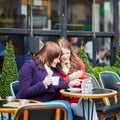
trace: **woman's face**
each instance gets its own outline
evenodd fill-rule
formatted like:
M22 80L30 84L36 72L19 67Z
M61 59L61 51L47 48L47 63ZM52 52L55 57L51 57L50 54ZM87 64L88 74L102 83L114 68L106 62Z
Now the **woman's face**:
M52 65L51 63L51 67L55 68L56 66L60 61L59 58L61 57L58 57L54 59Z
M68 63L70 61L70 57L71 53L70 55L70 50L65 48L61 48L62 52L62 54L60 58L60 60L64 63Z

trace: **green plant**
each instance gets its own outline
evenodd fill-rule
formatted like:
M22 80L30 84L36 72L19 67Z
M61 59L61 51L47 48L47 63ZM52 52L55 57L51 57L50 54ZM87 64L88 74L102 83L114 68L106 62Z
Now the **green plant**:
M79 56L83 61L85 65L86 71L88 73L90 73L95 76L98 81L99 77L99 73L103 71L111 71L116 72L120 77L120 68L119 70L120 66L120 46L119 44L118 51L116 57L116 61L114 66L110 66L98 67L100 66L93 67L91 66L87 55L85 51L85 49L83 45L83 43L80 48L80 51Z
M111 71L116 72L120 77L120 72L119 68L118 68L114 66L106 66L104 67L94 67L93 70L92 74L98 79L99 79L99 76L98 76L100 72L105 71Z
M79 56L82 60L85 65L85 69L87 73L92 73L92 67L90 63L87 55L85 51L85 49L83 45L83 42L80 48L80 51Z
M92 71L92 75L94 75L98 81L99 83L99 73L103 71L112 71L116 73L120 76L120 72L119 68L118 68L114 66L106 66L102 67L94 67Z
M10 83L13 81L18 80L18 72L16 63L15 58L13 45L11 44L6 43L6 53L4 57L3 67L2 70L0 84L0 95L3 99L4 98L10 94Z

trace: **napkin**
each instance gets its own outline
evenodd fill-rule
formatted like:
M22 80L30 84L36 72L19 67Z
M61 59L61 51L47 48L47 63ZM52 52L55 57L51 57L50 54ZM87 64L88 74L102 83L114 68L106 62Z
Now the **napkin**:
M45 70L46 70L48 75L52 76L53 75L53 71L46 65L48 64L44 64Z
M19 102L10 102L2 105L5 107L16 107L14 108L19 107L21 106Z
M11 107L16 108L29 105L41 105L42 103L43 102L33 103L28 103L23 105L19 103L21 102L10 102L2 105L5 107Z

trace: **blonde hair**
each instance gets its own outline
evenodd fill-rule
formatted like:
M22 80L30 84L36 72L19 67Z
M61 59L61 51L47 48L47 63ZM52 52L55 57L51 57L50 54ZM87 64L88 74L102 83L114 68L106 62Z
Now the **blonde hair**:
M79 69L79 65L77 60L77 56L74 52L72 46L68 40L64 39L59 39L58 38L57 43L60 47L61 48L69 49L71 54L70 59L70 69L69 74Z

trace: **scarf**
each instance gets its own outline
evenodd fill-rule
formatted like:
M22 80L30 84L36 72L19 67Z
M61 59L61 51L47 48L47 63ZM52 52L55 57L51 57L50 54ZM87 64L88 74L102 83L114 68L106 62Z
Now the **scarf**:
M66 75L68 75L70 68L71 64L70 66L70 62L66 63L61 62L62 70Z

